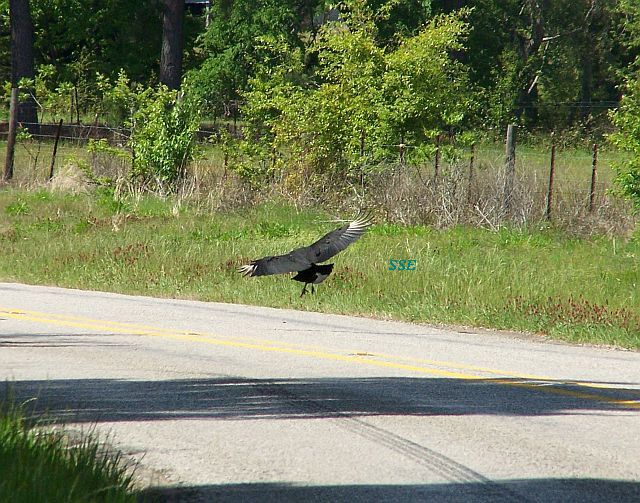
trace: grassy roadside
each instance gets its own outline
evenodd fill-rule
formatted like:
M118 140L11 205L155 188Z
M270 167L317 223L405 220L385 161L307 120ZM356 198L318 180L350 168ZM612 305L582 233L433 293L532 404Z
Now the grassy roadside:
M640 349L640 236L629 240L600 237L578 238L550 228L524 230L502 229L495 231L463 227L440 231L425 226L404 227L379 223L365 238L336 257L334 274L320 287L317 295L299 298L300 286L283 276L247 279L235 272L236 265L257 257L282 252L312 241L335 226L327 215L311 211L299 213L289 207L272 204L220 215L152 197L127 202L117 201L107 194L93 196L7 190L0 191L0 280L139 294L251 304L436 323L447 323L529 331L575 342L615 345ZM417 259L417 271L388 271L389 259Z
M132 472L123 465L119 454L106 452L97 439L91 435L85 435L78 439L72 440L65 434L29 420L20 408L0 402L0 494L0 500L15 503L29 503L40 501L69 503L91 501L122 503L138 501L133 485Z

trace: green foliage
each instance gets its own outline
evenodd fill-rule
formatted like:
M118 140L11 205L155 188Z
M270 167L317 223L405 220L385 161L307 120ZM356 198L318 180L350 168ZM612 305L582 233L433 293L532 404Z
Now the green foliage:
M5 212L7 215L14 216L25 215L29 214L30 210L29 206L27 202L19 199L15 202L10 204L5 208Z
M130 135L126 143L126 150L111 146L104 140L88 141L88 152L107 154L115 157L132 159L131 180L140 185L149 188L169 188L182 178L189 163L197 154L196 135L200 122L200 113L199 104L188 86L183 86L183 91L168 90L166 86L146 87L130 81L124 72L120 72L117 79L113 82L105 76L97 75L97 89L99 93L98 114L110 117L130 130ZM90 174L89 178L96 183L108 183L107 179L98 179Z
M505 123L516 120L532 129L575 130L580 134L598 134L607 125L603 103L618 101L618 87L638 66L640 51L640 9L637 0L562 0L539 2L532 0L475 0L469 3L440 0L350 0L334 3L321 0L228 0L212 2L208 26L204 28L204 16L185 15L185 69L206 114L236 115L234 100L241 100L268 71L278 73L278 60L271 52L275 43L300 57L299 77L326 86L314 98L336 91L330 85L339 87L341 99L351 99L359 86L354 75L351 89L340 87L348 81L326 80L323 57L330 48L329 25L347 27L343 42L333 33L334 43L357 44L357 31L368 33L376 49L383 51L385 63L392 52L400 50L395 59L399 65L423 64L415 47L402 57L401 46L417 35L442 14L465 13L464 48L452 44L447 54L453 63L464 62L472 88L480 92L482 107L466 114L462 122L466 128L478 126L502 129ZM56 117L72 118L88 123L103 105L99 75L113 80L123 68L134 81L155 86L162 26L161 17L162 2L157 0L85 2L78 0L41 0L30 3L35 30L35 63L45 71L49 93L44 101L36 91L38 102ZM8 0L0 0L0 83L9 80L10 61ZM395 127L407 126L409 135L425 117L396 117ZM385 84L392 87L412 85L412 76L403 73ZM325 161L330 164L340 164L352 154L338 154ZM323 118L317 106L310 104L302 112ZM108 122L128 117L108 110ZM407 100L399 97L394 105L404 110ZM422 103L410 100L415 115ZM402 67L416 77L419 72L406 65ZM353 122L361 122L368 113L364 110ZM373 137L389 135L391 130L376 132ZM368 144L372 140L368 126L364 131ZM466 85L456 77L450 82L462 86ZM348 47L335 47L344 56ZM361 69L352 62L343 67ZM319 160L327 157L325 152L318 152ZM348 125L340 135L354 128ZM340 22L329 23L340 15ZM395 72L383 65L384 72ZM372 76L365 72L360 80ZM307 99L305 93L295 99Z
M620 18L619 24L616 28L620 43L625 47L634 64L629 66L627 70L623 68L623 73L629 74L629 70L633 68L637 70L640 65L640 4L635 0L619 0L618 7ZM632 60L635 56L635 61Z
M379 45L374 13L364 1L356 1L344 12L342 21L323 24L316 40L303 51L290 46L282 39L262 39L263 54L267 55L255 78L250 79L250 90L245 94L247 105L244 110L250 131L261 134L270 147L287 152L293 177L305 172L343 177L352 171L361 158L362 146L375 159L401 141L417 141L429 138L445 129L459 127L474 104L464 65L451 59L451 52L462 48L461 41L467 29L460 15L438 16L428 23L415 35L402 39L392 49ZM315 53L318 64L313 80L306 76L304 62L306 53Z
M131 129L131 136L129 142L133 157L132 176L145 183L154 182L162 186L171 185L183 177L187 166L196 154L195 140L200 120L198 102L187 92L183 94L160 85L156 90L149 88L138 94L138 108L127 122Z
M74 100L77 94L80 116L93 106L96 75L101 74L114 79L122 69L137 82L152 84L157 81L158 65L162 31L162 2L158 0L105 0L97 3L78 0L39 0L29 2L34 26L34 58L36 67L45 66L54 69L51 78L54 88L63 83L68 83L72 86ZM9 80L10 74L8 0L0 0L0 83ZM204 18L191 16L187 10L184 25L184 33L186 56L184 61L185 69L195 61L190 50L204 23Z
M232 2L212 2L209 16L211 21L205 32L198 38L194 51L202 63L188 75L194 85L194 89L210 111L220 115L224 110L222 105L239 98L239 92L245 89L249 78L253 74L256 61L262 59L261 46L254 43L257 38L280 38L286 40L289 45L299 45L304 23L309 23L319 1L315 0L237 0Z
M389 122L400 132L405 131L417 139L438 134L446 128L458 128L473 109L473 96L467 76L467 68L451 57L451 52L463 50L462 39L469 28L460 18L465 12L455 16L438 16L431 21L416 35L403 41L398 49L387 55L384 94L392 96L392 102L389 107Z
M592 128L601 120L606 119L603 107L590 107L589 102L616 101L618 97L615 87L619 81L618 71L627 65L630 52L619 43L627 36L627 27L618 26L620 3L636 4L635 0L600 0L594 4L590 1L560 0L541 2L530 0L475 0L464 4L473 7L468 18L470 29L465 51L460 56L469 64L471 81L483 90L484 99L479 124L501 128L508 122L517 120L531 128L558 130L579 125ZM434 0L432 4L434 12L448 12L455 3ZM586 102L584 107L576 106L577 102Z
M620 107L612 116L613 121L619 130L610 136L610 140L617 146L633 154L627 161L618 163L613 166L617 173L616 182L619 192L633 201L636 208L640 209L640 77L629 79Z

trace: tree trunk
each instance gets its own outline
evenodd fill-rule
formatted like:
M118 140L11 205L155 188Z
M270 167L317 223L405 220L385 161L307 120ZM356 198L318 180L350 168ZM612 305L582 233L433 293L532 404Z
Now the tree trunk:
M584 125L588 127L588 123L592 112L591 109L593 81L593 45L587 45L583 51L582 58L581 88L580 95L580 117ZM588 44L594 44L592 37L587 37Z
M10 0L11 50L11 81L13 87L18 87L19 81L23 78L33 79L35 75L34 68L33 45L34 30L29 5L29 0ZM34 97L35 89L26 89L29 98L20 100L17 113L17 121L24 124L31 133L38 133L37 105Z
M538 116L537 104L538 100L537 77L537 70L532 64L540 49L544 38L545 24L545 13L548 9L548 0L527 0L526 4L529 12L528 31L515 32L521 60L520 65L521 86L518 92L518 103L516 107L516 116L519 120L524 116L528 121L537 122Z
M162 45L160 67L160 82L164 84L171 89L179 89L182 75L183 26L184 10L184 0L164 0Z

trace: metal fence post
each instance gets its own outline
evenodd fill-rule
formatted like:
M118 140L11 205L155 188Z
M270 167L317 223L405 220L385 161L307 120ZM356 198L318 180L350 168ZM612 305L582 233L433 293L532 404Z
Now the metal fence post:
M468 201L466 202L470 205L472 204L473 194L474 172L475 167L476 147L475 141L471 146L471 153L469 163L468 189L467 194Z
M50 181L53 179L55 162L57 152L58 144L61 132L63 121L63 119L60 119L57 127L55 137L52 155L48 179Z

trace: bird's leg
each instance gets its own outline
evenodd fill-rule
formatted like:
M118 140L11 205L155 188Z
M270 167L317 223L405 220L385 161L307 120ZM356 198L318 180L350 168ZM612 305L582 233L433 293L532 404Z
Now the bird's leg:
M311 293L313 294L315 293L314 286L315 285L311 284Z
M306 287L307 289L307 284L305 283L300 296L301 297L306 293L307 293Z

